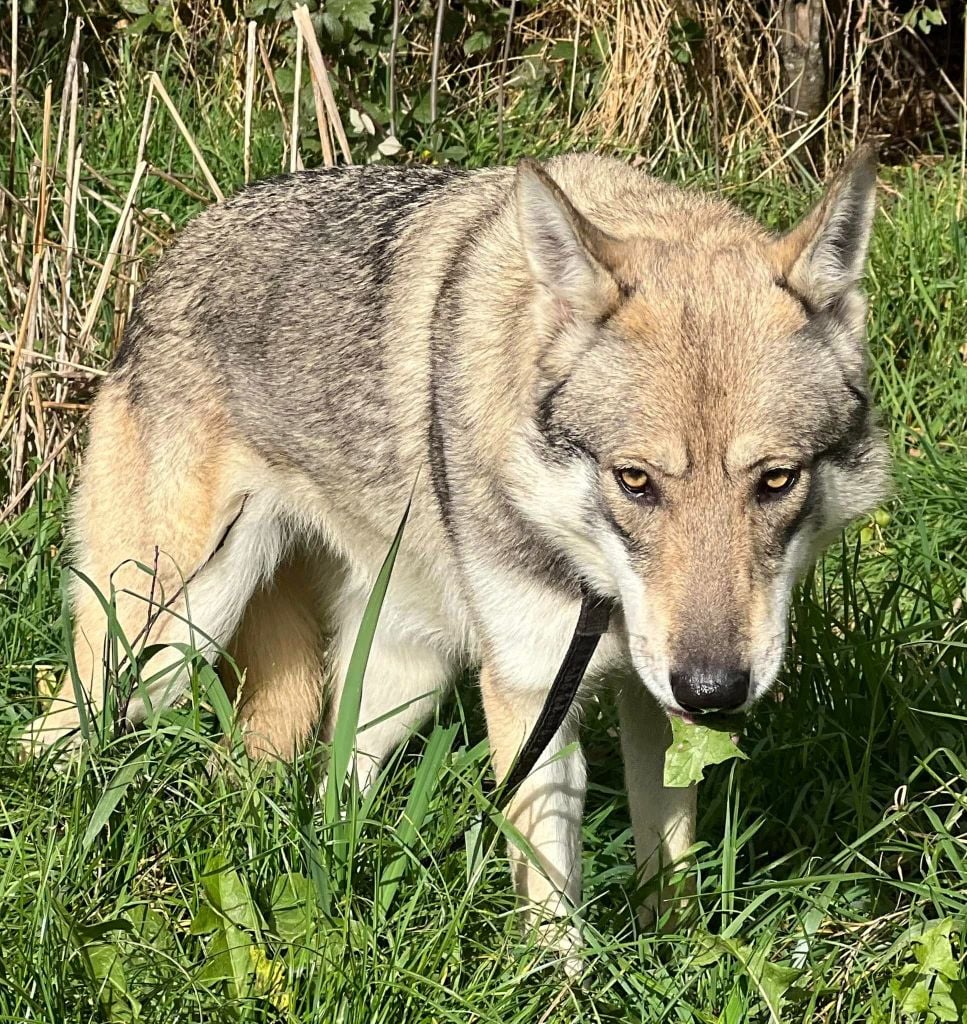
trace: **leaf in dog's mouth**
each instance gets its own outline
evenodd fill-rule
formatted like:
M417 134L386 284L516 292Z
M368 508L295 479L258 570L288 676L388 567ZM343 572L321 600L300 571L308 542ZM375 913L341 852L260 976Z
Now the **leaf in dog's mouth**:
M706 767L734 758L747 759L747 755L739 748L735 737L736 721L724 721L708 724L690 723L679 717L671 717L672 742L665 754L664 769L664 786L671 788L684 788L703 779Z

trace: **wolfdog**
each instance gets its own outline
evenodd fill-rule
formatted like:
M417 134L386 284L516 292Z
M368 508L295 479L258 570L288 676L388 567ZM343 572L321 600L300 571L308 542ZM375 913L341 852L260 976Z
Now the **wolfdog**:
M291 758L317 727L329 727L367 598L411 494L411 511L370 657L362 703L355 769L365 786L395 747L433 710L458 666L477 665L496 774L506 773L537 717L576 619L582 589L613 600L616 609L584 684L614 686L638 862L644 875L681 861L693 840L694 790L664 789L662 767L671 717L740 711L767 693L781 665L792 586L826 539L880 500L888 480L888 454L870 402L862 277L874 211L875 161L865 148L853 156L798 227L774 235L721 198L680 189L609 158L575 155L482 171L377 166L310 171L256 183L200 215L181 235L139 294L124 340L92 411L90 441L72 507L74 659L90 710L102 708L112 673L105 668L106 616L97 592L113 595L118 625L139 648L150 645L129 720L184 696L189 676L186 647L213 657L226 651L245 672L236 701L250 754ZM531 916L564 917L580 902L580 828L586 777L575 707L507 812L540 861L511 850L514 883ZM27 745L73 742L80 723L71 681L26 738Z

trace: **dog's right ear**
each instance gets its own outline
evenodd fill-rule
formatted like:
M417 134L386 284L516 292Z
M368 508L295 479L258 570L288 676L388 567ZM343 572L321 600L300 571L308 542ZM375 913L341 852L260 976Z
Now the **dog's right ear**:
M619 291L609 266L613 260L616 242L582 215L543 168L532 160L524 160L518 163L516 185L518 221L525 254L534 278L554 298L554 317L563 321L595 318L616 301Z

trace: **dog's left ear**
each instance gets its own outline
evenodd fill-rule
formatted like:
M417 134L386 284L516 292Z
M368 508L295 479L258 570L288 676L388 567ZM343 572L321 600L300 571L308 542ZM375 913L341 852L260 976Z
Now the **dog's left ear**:
M855 287L862 276L866 260L875 208L876 152L872 146L863 146L855 152L831 182L820 202L799 225L779 240L775 245L780 272L793 290L803 297L807 305L819 311L832 311L855 294ZM842 311L849 319L853 303L848 302Z

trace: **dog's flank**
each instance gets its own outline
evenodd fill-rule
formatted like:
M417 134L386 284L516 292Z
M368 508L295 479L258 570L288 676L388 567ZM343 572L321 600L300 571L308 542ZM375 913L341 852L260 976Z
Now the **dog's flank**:
M616 600L618 609L590 673L616 685L638 854L645 872L681 857L691 842L694 795L661 787L668 714L743 709L768 691L781 663L791 588L825 538L878 501L887 483L886 454L869 401L861 277L873 214L874 164L865 151L851 161L800 226L775 237L724 201L669 186L613 161L582 155L475 173L397 167L308 172L257 184L201 215L184 233L140 294L122 349L94 409L90 445L73 507L75 648L79 676L96 708L109 681L102 665L106 624L101 604L79 574L115 598L119 625L134 638L166 594L177 596L141 640L160 647L141 673L153 706L182 697L189 677L181 644L211 654L228 649L245 672L238 698L250 752L290 757L311 732L324 704L334 708L367 596L414 483L412 510L369 663L362 705L357 770L366 781L400 740L433 709L458 665L478 663L496 769L504 773L534 723L576 617L581 584ZM579 750L558 757L578 733L573 715L516 799L510 814L543 861L544 871L518 857L514 874L523 899L554 915L580 903L580 828L585 772ZM46 743L77 729L70 681L29 741ZM128 716L144 716L145 702L134 700Z

